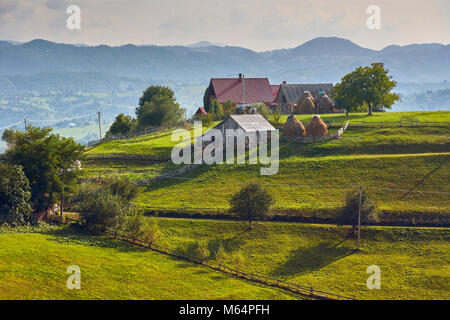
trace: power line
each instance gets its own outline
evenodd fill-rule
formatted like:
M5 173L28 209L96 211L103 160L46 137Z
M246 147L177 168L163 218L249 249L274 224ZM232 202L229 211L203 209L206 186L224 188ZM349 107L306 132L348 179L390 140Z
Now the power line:
M71 120L78 119L94 115L98 114L96 113L92 113L84 115L69 117L59 119L49 120L26 120L27 124L31 122L44 123L50 123L61 122ZM13 127L22 123L22 120L17 122L0 128L0 130L3 130L8 128Z

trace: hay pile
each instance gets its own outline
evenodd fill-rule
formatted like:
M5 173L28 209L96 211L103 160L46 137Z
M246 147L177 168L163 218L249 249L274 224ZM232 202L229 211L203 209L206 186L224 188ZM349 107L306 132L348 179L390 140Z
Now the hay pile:
M324 136L328 135L327 125L322 120L319 115L314 115L312 119L308 122L305 128L306 130L307 136L317 137Z
M304 91L302 95L299 98L296 109L299 114L311 114L315 112L315 104L314 99L310 92L308 91Z
M316 101L316 104L318 113L332 113L335 106L334 102L325 94L323 94L319 96L318 101Z
M301 114L311 114L315 113L315 108L314 99L309 97L306 97L302 102L298 104L297 109L298 113Z
M290 115L287 120L283 127L282 133L281 137L302 137L306 135L306 131L304 126L303 125L295 116L291 115Z

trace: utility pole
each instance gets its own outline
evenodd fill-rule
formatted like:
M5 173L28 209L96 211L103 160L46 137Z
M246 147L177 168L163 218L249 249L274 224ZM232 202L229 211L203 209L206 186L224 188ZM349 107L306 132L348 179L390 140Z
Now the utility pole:
M99 136L100 140L102 140L102 136L101 123L101 112L98 112L98 118L99 132Z
M62 188L60 204L60 217L61 223L63 222L63 218L64 200L64 193L65 175L65 169L63 169L62 172Z
M26 133L27 131L27 121L28 120L24 119L25 131Z
M360 238L361 220L361 213L362 195L362 186L360 186L359 198L358 215L358 227L357 244L357 251L361 250L360 249Z

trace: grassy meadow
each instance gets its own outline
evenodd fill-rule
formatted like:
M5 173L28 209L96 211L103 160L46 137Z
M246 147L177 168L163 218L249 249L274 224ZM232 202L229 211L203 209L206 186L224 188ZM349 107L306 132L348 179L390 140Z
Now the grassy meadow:
M448 195L441 192L450 192L450 169L450 128L438 127L403 127L399 128L348 128L341 140L321 141L305 144L281 141L279 150L280 160L278 174L263 177L260 173L261 165L223 165L203 166L185 175L141 187L136 203L141 206L169 210L209 212L222 212L228 210L228 201L239 188L251 181L263 183L272 193L275 199L274 210L277 214L327 215L332 214L342 206L347 192L360 184L371 189L381 210L390 213L423 213L444 214L449 212L450 202ZM96 160L85 163L85 176L125 177L133 181L151 178L178 167L169 162L156 162L104 161ZM116 152L143 153L154 155L168 155L176 142L170 141L170 134L164 134L160 137L140 138L118 141L110 141L90 149L88 153ZM379 113L372 116L365 114L352 114L347 118L368 121L396 121L402 119L410 119L424 121L450 121L450 112L412 112L408 113ZM324 119L332 118L344 119L342 114L322 115ZM297 116L304 119L310 115Z
M299 296L291 295L279 290L230 277L210 269L118 241L84 232L72 227L55 227L47 230L20 232L0 231L0 300L9 299L162 299L299 299ZM78 265L81 270L81 290L67 290L66 282L69 275L65 272L70 265Z
M356 246L355 239L347 237L349 228L327 225L321 225L290 223L258 222L251 231L244 222L158 218L158 224L164 235L162 242L173 248L183 247L195 241L206 241L211 254L210 259L216 259L217 249L221 246L226 253L222 263L235 268L236 254L244 258L238 267L245 272L262 274L307 286L312 286L316 289L348 296L359 299L450 299L450 229L441 228L367 227L362 228L361 253L354 252ZM369 276L366 272L367 266L376 265L381 268L381 290L369 290L365 284Z

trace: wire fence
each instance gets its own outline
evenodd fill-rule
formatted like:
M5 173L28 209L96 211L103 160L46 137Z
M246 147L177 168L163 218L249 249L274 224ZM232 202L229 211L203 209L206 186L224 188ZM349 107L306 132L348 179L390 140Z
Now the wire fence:
M101 231L93 229L89 230L99 233L104 233L112 237L132 244L177 258L184 260L213 269L234 277L274 287L314 299L327 300L357 300L351 297L315 289L311 286L306 286L295 283L285 281L280 279L268 277L260 274L249 273L233 268L227 266L212 260L200 260L187 255L183 255L164 245L160 245L153 243L145 243L127 235L119 232L109 231ZM79 223L80 220L71 218L66 216L65 223ZM58 220L53 221L58 222Z

